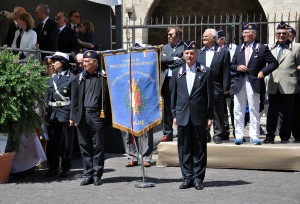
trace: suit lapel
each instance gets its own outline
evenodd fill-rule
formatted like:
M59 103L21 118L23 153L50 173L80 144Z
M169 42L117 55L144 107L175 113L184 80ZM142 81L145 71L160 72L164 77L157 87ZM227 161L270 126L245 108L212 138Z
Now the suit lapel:
M181 70L182 75L181 76L177 76L179 77L178 82L180 83L184 90L183 90L185 94L186 92L187 96L189 95L187 86L186 71L186 64L183 64L182 68L181 69L180 71L179 69L179 73Z
M202 64L206 66L206 52L204 49L202 52L200 51L202 53L199 53L198 63Z
M286 48L285 50L284 48L284 52L280 60L279 59L279 64L284 60L287 55L291 53L291 50L290 50Z

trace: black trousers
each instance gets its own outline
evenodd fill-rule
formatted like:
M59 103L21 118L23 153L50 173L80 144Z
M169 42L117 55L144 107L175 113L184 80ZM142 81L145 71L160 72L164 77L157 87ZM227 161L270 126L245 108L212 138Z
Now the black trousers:
M61 164L62 170L70 170L71 166L71 162L73 149L73 145L74 137L73 138L74 127L69 126L69 123L55 122L49 122L48 132L49 140L47 144L46 154L47 156L47 162L49 166L49 169L52 170L57 171L59 167L59 156L61 159Z
M78 139L83 160L83 170L85 176L95 176L101 178L103 174L104 164L104 145L103 124L103 120L99 116L99 112L94 112L92 113L88 112L84 112L80 124L78 124L77 128Z
M173 123L173 119L171 111L171 93L172 87L170 81L171 83L171 78L170 78L166 76L162 88L163 107L162 122L163 134L168 136L173 139L173 126L172 128Z
M214 100L214 136L218 136L222 138L225 132L224 125L224 96L220 96L222 97L216 98Z
M266 125L267 133L267 137L274 139L277 125L278 121L279 113L281 113L281 122L280 133L279 133L281 140L287 140L290 138L292 129L293 122L292 119L293 117L295 94L281 94L278 90L276 94L269 94L269 106L267 120L267 127Z
M205 175L206 168L207 162L207 143L206 126L194 126L190 120L186 126L178 126L178 152L180 165L183 178L185 180L197 182L203 182Z
M300 127L299 123L300 117L300 97L298 93L295 97L295 101L293 115L293 121L292 134L296 141L300 141Z

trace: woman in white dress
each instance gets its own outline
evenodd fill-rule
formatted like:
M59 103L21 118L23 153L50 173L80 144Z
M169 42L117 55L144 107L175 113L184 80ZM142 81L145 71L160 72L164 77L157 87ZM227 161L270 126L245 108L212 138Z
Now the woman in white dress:
M21 28L15 32L15 36L11 47L13 48L26 49L30 49L30 50L34 49L37 42L37 35L35 31L33 30L34 26L34 21L31 15L32 14L26 13L28 12L24 12L20 14L18 19L17 20L18 26ZM27 60L30 55L32 55L32 52L20 52L20 54L19 59L26 60Z
M13 162L13 166L11 172L12 173L16 173L25 171L34 167L47 159L44 151L37 135L33 133L23 133L21 137L20 145L15 158ZM29 49L34 49L37 41L37 37L36 32L31 29L34 27L34 21L32 17L29 13L25 12L20 14L17 20L20 29L15 32L14 40L12 44L12 48ZM30 52L21 52L19 58L25 60L30 56Z

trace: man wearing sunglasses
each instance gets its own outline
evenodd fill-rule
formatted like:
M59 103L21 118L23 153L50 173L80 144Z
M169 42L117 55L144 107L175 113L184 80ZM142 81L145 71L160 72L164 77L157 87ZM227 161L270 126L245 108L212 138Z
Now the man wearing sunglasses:
M181 39L182 35L182 29L176 26L172 26L168 28L168 44L164 45L162 49L161 56L162 71L161 76L161 93L163 100L163 136L160 140L160 142L173 141L172 115L170 106L171 102L170 94L171 95L172 88L171 84L172 70L180 66L185 62L181 59L183 55L184 45Z
M267 120L267 134L264 143L274 143L275 134L279 114L280 114L281 122L279 133L281 139L281 143L288 143L290 138L293 122L293 112L295 111L294 107L295 97L299 92L297 84L298 75L297 68L300 64L300 45L297 43L292 43L289 39L288 25L282 21L277 27L275 35L277 40L276 44L272 45L271 51L275 58L277 58L279 65L278 69L271 73L270 78L268 83L269 105ZM294 136L296 140L299 140L300 138Z

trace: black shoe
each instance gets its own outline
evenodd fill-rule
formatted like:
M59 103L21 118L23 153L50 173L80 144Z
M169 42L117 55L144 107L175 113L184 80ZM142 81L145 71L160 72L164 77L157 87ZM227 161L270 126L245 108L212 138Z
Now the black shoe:
M57 175L58 174L57 170L53 170L51 169L47 171L46 176L47 177L52 177Z
M229 140L229 138L230 132L225 132L222 138L222 140Z
M69 170L62 170L61 174L60 172L60 177L68 177L69 175Z
M285 144L288 143L289 143L289 139L281 139L281 143Z
M92 176L89 176L85 178L80 184L82 186L88 185L93 183L94 181Z
M243 136L243 143L247 142L246 141L246 140Z
M274 139L270 138L271 137L266 137L266 139L262 141L264 142L262 143L269 144L274 144Z
M102 185L102 181L101 178L97 177L94 177L94 185L97 186Z
M195 184L194 185L196 190L203 190L204 187L203 186L202 182L195 182Z
M207 143L211 142L211 136L209 131L207 131Z
M218 136L214 136L213 139L216 144L222 144L222 138Z
M188 180L185 180L179 187L179 189L186 189L192 187L192 182Z

